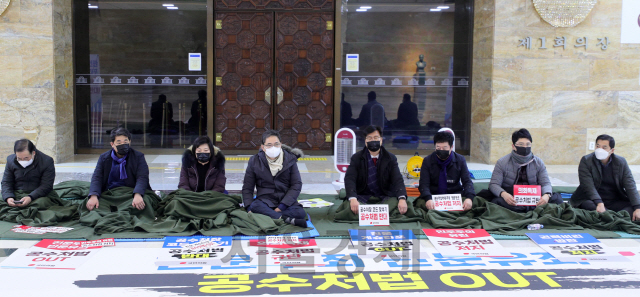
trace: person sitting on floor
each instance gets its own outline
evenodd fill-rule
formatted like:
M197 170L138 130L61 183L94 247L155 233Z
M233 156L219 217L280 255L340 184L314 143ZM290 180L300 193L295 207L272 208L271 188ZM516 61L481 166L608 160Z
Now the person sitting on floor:
M142 198L146 190L151 190L149 182L149 169L143 153L134 150L130 147L131 141L131 135L129 131L122 127L111 130L111 145L112 149L100 155L94 172L91 181L89 197L86 206L89 211L99 207L99 198L102 192L119 187L127 187L134 188L132 206L139 210L145 209L145 203Z
M596 148L595 152L582 157L578 168L580 184L572 196L570 202L573 207L581 208L587 210L595 210L600 213L610 210L617 211L626 211L632 216L632 220L640 220L640 196L638 192L634 178L625 158L619 156L614 154L615 148L615 141L613 137L603 134L596 137Z
M399 169L396 156L385 149L382 145L382 129L378 126L367 126L364 130L366 147L352 156L350 163L344 178L346 194L349 200L351 211L356 215L359 211L359 205L368 203L371 204L385 202L389 199L397 199L398 205L398 211L403 215L407 212L406 191L403 178Z
M538 157L531 152L532 142L532 137L528 130L524 129L520 129L512 134L512 152L498 160L496 164L490 181L489 190L494 197L491 202L516 212L526 212L548 203L562 204L563 201L560 195L552 195L552 187L544 162ZM513 191L514 185L540 185L543 194L536 206L516 206L516 202L513 196Z
M465 158L461 155L452 151L454 136L448 132L437 132L434 136L435 152L425 158L424 159L421 167L419 185L420 197L415 202L427 200L425 205L428 210L433 210L435 206L431 195L438 194L461 194L464 200L463 207L465 211L471 209L472 205L472 200L475 196L475 192ZM423 205L413 205L419 207Z
M182 166L178 188L195 192L212 191L216 191L221 193L225 192L226 179L225 172L225 157L218 147L214 146L212 142L208 136L201 136L195 140L192 146L184 152L182 159Z
M266 215L274 219L282 219L286 222L301 227L307 228L306 219L307 215L302 206L297 200L302 188L301 176L297 166L297 160L304 155L301 150L291 148L281 143L281 138L279 132L272 130L268 130L262 134L262 143L259 153L251 157L247 165L242 192L244 207L249 212ZM254 188L258 190L254 200Z
M2 197L9 206L14 207L25 207L37 199L43 197L48 196L52 191L55 178L55 168L53 159L47 155L36 149L35 145L30 140L24 139L20 139L14 143L14 154L8 156L3 177L1 184L2 188ZM15 192L19 190L30 193L18 200Z

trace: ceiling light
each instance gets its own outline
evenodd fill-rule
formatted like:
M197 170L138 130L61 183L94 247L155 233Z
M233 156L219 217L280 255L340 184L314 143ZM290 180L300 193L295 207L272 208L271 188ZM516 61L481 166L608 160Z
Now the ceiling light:
M448 9L451 7L447 6L439 6L436 8L441 9Z
M164 4L161 6L168 7L172 7L175 5L173 4Z
M433 8L429 10L433 12L438 12L442 10L437 8Z
M167 9L176 10L179 8L177 7L167 7Z
M100 7L93 5L89 5L88 8L91 9L97 9Z
M366 9L356 9L357 12L365 12L368 10Z
M360 9L370 9L373 7L369 6L361 6Z

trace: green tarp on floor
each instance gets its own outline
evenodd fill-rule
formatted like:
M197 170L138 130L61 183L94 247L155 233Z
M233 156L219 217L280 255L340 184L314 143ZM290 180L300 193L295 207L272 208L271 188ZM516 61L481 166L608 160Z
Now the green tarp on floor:
M165 236L189 236L197 233L212 236L234 235L239 234L254 235L277 234L299 232L306 230L260 215L247 213L236 205L241 201L238 196L209 192L197 194L180 190L173 192L161 201L151 191L144 197L148 205L157 205L155 213L147 212L136 213L130 206L130 198L123 198L117 204L115 209L108 207L101 213L88 213L84 205L89 183L73 181L59 184L55 186L56 193L60 194L66 208L69 204L78 206L78 214L82 214L84 225L77 220L61 222L55 225L75 228L67 233L36 235L10 232L15 222L0 222L0 239L36 239L48 238L71 239L122 238L161 238ZM374 227L378 229L405 229L418 230L426 228L472 228L485 229L493 234L512 235L525 235L527 224L538 223L545 225L544 229L536 232L564 233L587 232L598 238L617 238L621 236L613 231L621 231L633 234L640 234L640 226L630 220L629 215L625 212L616 213L609 211L602 214L592 211L574 209L567 204L559 205L547 205L525 214L515 213L477 197L474 201L474 208L466 212L449 212L427 211L418 204L412 211L412 215L405 218L399 217L387 227ZM348 235L348 229L359 229L357 221L342 217L340 223L335 220L336 212L343 202L337 195L312 195L302 194L299 199L320 198L335 204L330 207L306 209L321 237L343 237ZM572 192L575 188L569 187L553 187L556 192ZM487 187L489 183L475 183L477 191ZM128 191L124 189L118 195L125 197ZM100 226L97 222L107 217Z

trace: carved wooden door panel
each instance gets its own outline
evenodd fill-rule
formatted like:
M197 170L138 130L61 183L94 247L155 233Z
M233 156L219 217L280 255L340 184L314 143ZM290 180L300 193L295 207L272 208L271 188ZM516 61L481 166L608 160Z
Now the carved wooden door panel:
M333 86L333 45L334 33L332 29L333 13L318 12L314 13L282 12L276 12L276 48L275 52L276 66L276 105L274 111L274 123L275 129L280 131L283 143L303 149L320 150L332 150L331 146L333 127Z
M230 13L216 13L215 47L216 105L215 111L216 117L216 142L222 149L248 149L253 150L261 144L261 134L272 127L273 48L273 12Z

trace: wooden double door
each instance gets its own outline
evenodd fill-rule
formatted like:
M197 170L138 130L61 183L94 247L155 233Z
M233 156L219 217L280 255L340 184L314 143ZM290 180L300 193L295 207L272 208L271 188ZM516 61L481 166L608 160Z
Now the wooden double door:
M215 48L216 104L215 110L216 142L224 150L254 150L261 145L261 134L270 128L279 131L284 144L303 149L328 151L332 149L333 117L333 89L334 45L333 12L216 12Z

